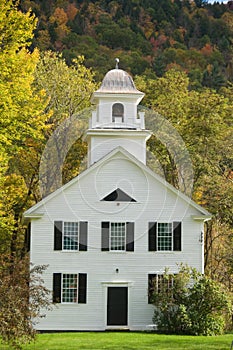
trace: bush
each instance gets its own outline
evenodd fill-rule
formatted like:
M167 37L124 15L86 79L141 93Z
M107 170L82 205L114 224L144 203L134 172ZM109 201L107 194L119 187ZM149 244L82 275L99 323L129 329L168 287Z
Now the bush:
M205 275L202 275L195 270L182 265L178 274L170 274L166 270L163 276L163 283L158 286L155 280L153 285L152 300L155 307L153 321L157 326L159 331L168 333L196 335L215 335L223 333L225 326L227 317L230 316L232 307L229 294L225 291L219 283ZM166 283L171 280L173 283Z

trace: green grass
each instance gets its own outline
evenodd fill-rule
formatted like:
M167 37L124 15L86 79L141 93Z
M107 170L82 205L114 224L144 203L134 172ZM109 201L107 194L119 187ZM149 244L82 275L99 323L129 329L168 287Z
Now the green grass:
M38 335L36 342L24 347L24 350L77 350L81 349L92 350L100 350L104 349L113 350L161 350L170 350L174 349L185 350L230 350L231 344L233 340L233 334L228 334L214 337L190 336L160 335L151 333L127 332L103 332L98 333L88 332L82 332L78 333L58 333L42 334ZM10 350L10 347L7 347L0 344L0 350Z

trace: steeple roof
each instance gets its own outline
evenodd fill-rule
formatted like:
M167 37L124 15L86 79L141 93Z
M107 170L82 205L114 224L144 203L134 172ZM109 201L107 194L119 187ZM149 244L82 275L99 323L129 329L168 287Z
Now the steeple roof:
M140 91L136 89L135 85L131 76L125 71L121 69L116 68L107 72L107 73L104 78L100 87L96 92L111 93L141 93Z

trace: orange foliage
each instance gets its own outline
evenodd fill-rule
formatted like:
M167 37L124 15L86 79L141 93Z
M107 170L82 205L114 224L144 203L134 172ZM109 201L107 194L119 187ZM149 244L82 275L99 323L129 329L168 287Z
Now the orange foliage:
M171 46L175 46L174 45L176 42L177 41L172 38L169 38L169 42Z
M65 25L67 23L68 19L68 17L64 10L64 9L57 7L59 8L56 8L53 14L53 15L50 16L50 21L51 23L55 23L55 22L59 25Z
M78 11L78 10L73 3L69 3L71 4L68 4L66 12L68 19L68 20L73 21Z
M213 53L213 48L208 42L200 51L203 55L208 57L209 56Z

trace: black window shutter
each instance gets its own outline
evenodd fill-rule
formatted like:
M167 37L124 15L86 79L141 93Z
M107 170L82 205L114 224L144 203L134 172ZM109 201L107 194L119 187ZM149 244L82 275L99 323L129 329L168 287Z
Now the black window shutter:
M173 250L176 251L181 251L181 222L173 222Z
M87 287L87 274L83 273L79 273L78 282L78 303L86 303Z
M155 222L149 222L149 226L148 241L148 250L151 251L156 251L157 249L157 223Z
M56 303L61 303L61 273L54 273L53 276L53 302Z
M149 274L148 277L148 304L152 304L153 302L153 292L156 286L156 282L157 274Z
M31 223L30 221L26 229L25 236L25 247L27 252L31 251L30 250L31 242Z
M126 251L132 251L130 252L134 251L134 222L127 222L126 225Z
M62 250L62 221L55 221L54 224L54 250Z
M109 251L109 222L102 222L101 225L101 250L104 251Z
M87 234L88 226L88 222L80 222L80 224L79 231L80 229L79 236L79 251L87 251Z

